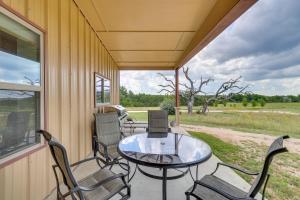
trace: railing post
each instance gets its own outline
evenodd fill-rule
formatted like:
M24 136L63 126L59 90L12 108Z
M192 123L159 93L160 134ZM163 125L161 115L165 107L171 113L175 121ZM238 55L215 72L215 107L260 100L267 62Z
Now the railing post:
M179 116L180 103L179 88L179 71L178 67L175 71L175 109L176 125L178 126L180 121Z

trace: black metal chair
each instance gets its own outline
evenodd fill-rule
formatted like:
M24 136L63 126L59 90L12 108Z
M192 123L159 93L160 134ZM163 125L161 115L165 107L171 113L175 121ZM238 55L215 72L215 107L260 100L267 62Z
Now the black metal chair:
M128 175L130 168L130 167L128 163L119 162L122 158L119 154L117 150L117 144L118 146L120 140L125 136L121 130L120 129L120 125L117 113L113 112L109 112L111 113L96 113L95 116L95 133L93 137L93 146L94 156L98 156L97 155L98 152L102 158L103 157L102 161L105 165L110 164L112 168L113 164L118 164L122 169L126 170Z
M254 199L263 186L262 198L263 200L265 195L265 191L270 175L268 172L271 163L274 156L280 153L289 151L283 146L283 140L289 138L289 136L283 136L276 139L270 146L266 156L262 170L259 172L251 172L242 168L238 166L221 163L218 163L216 169L212 174L204 176L202 179L195 181L193 186L186 191L186 199L190 200L191 195L197 199L208 200L247 200ZM219 178L214 175L220 166L225 166L246 174L249 175L257 176L250 189L248 192L245 192Z
M168 119L168 115L167 111L163 110L149 110L148 113L148 127L146 130L147 132L152 133L167 133L171 131L171 130L169 127Z
M66 199L64 198L70 195L72 199L89 200L107 200L114 196L118 194L121 195L121 200L125 200L130 198L130 186L125 182L125 177L122 173L118 174L113 173L111 170L107 169L108 165L106 165L99 170L81 180L77 181L73 175L71 168L80 164L90 161L94 160L101 161L98 157L95 157L82 160L73 164L69 164L69 163L66 151L63 145L61 144L46 131L42 130L38 131L38 133L42 134L48 143L53 158L56 164L52 166L55 176L57 188L57 199ZM60 189L59 181L58 177L57 168L62 173L63 182L69 191L63 194ZM121 191L126 190L126 195Z

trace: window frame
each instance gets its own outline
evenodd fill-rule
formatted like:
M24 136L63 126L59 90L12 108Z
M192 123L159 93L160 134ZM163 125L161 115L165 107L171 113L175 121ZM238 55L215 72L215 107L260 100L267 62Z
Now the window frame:
M45 44L46 32L38 26L21 15L20 14L4 4L0 0L0 12L15 21L32 31L40 36L40 86L34 85L28 85L17 83L0 82L0 90L12 90L25 91L40 92L40 128L43 129L45 128L45 62L46 58L45 53ZM40 142L30 146L26 147L23 149L5 157L0 160L0 168L1 168L26 156L44 147L45 147L45 141L43 137L41 137Z

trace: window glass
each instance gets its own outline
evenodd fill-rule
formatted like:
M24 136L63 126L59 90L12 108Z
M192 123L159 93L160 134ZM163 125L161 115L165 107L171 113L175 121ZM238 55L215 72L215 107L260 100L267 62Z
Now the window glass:
M24 91L0 90L0 159L6 156L21 150L27 147L40 142L40 138L39 135L36 135L36 130L40 128L40 92Z
M23 25L11 19L5 15L0 12L0 81L5 82L22 84L31 85L40 85L40 35L32 31Z
M96 105L106 103L110 103L110 80L107 79L97 74L95 74L95 89Z

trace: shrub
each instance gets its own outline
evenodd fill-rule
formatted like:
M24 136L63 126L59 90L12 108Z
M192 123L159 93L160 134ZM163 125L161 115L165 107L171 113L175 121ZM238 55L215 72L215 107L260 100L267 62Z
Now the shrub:
M252 103L252 107L256 107L257 105L257 101L253 100Z
M243 98L242 103L243 106L246 107L248 106L248 103L247 98Z
M170 99L165 99L160 105L160 109L163 110L167 111L169 115L174 115L175 113L175 104L174 100Z
M214 107L218 107L218 103L216 101L214 104Z
M261 107L264 107L266 103L264 99L260 99L260 101L259 102Z
M224 101L222 103L225 108L227 104L227 103L228 102Z

